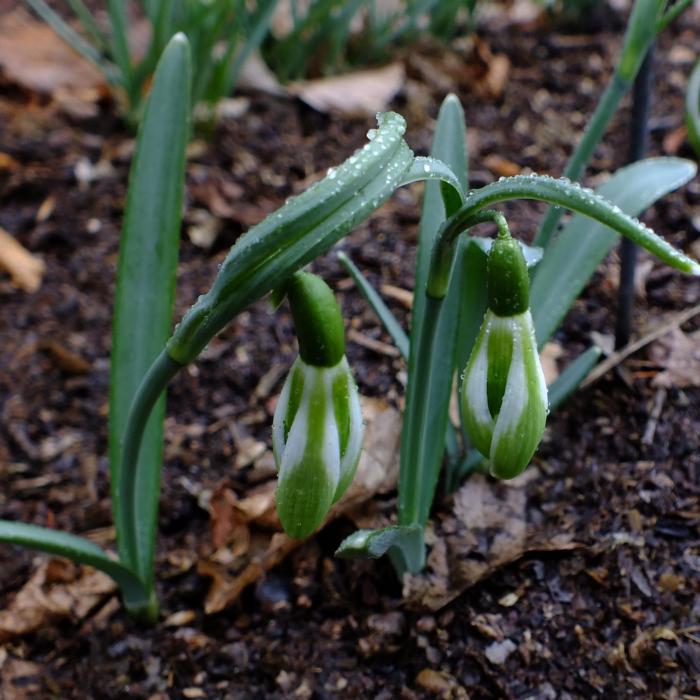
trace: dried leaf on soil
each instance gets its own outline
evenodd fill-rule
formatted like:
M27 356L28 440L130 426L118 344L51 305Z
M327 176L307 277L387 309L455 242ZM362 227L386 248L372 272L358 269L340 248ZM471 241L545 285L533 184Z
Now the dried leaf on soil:
M43 260L27 251L16 239L0 227L0 268L9 273L14 284L23 290L29 293L37 291L42 283L45 267Z
M46 23L33 19L23 9L18 9L0 18L0 66L10 80L28 89L47 94L51 94L60 89L75 91L84 95L86 90L96 90L105 82L97 69L68 46Z
M393 63L385 67L296 83L289 87L290 92L318 111L336 113L346 116L374 116L376 112L385 110L392 99L403 87L405 76L403 64Z
M52 558L41 563L30 579L14 597L7 608L0 612L0 641L5 641L17 636L27 634L63 618L69 618L74 621L82 620L99 604L108 596L112 595L116 589L114 581L106 575L87 566L79 567L64 559Z
M660 387L672 387L681 388L696 387L700 386L700 330L687 334L677 328L662 338L653 350L654 359L666 369L654 377L653 384Z
M426 570L419 574L407 574L404 578L404 595L409 605L437 610L444 606L466 589L492 574L497 569L520 558L527 551L545 548L549 551L573 549L579 546L564 536L548 537L543 541L537 528L532 525L527 503L525 484L539 475L532 467L524 476L510 482L492 482L482 475L473 475L454 496L452 511L433 523L434 530L426 538L431 547L428 557Z

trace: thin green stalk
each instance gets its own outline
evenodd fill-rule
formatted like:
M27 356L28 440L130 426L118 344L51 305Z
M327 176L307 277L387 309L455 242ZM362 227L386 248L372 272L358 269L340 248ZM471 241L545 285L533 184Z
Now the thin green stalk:
M121 511L123 547L131 567L138 568L139 558L139 542L147 540L151 536L149 524L140 521L138 503L139 496L138 487L140 481L138 477L139 455L143 434L154 406L170 380L183 367L174 361L163 351L154 362L142 381L134 396L123 437L121 466L118 487L118 494ZM144 534L138 534L143 527L149 530Z
M657 34L664 30L667 26L680 16L693 2L693 0L679 0L672 5L672 6L666 13L658 23L657 28Z
M430 404L426 397L430 394L431 378L427 373L419 372L413 374L407 387L406 400L407 411L404 420L405 425L420 426L418 431L404 429L402 433L401 454L411 455L411 459L403 460L399 478L398 524L403 526L419 524L423 524L427 514L425 504L431 502L437 477L424 473L425 461L420 453L424 449L429 446L433 439L442 439L446 428L446 420L443 430L433 432L433 416L428 415ZM437 335L443 299L436 299L428 297L425 304L422 331L418 339L417 347L410 349L419 357L428 357L440 352ZM413 411L409 414L409 406L413 406ZM428 435L434 436L431 440L427 439Z
M619 105L621 99L631 86L646 54L657 33L657 26L667 0L637 0L633 7L627 27L620 57L611 81L606 88L587 127L581 140L567 163L563 176L575 181L580 180L584 169L595 151ZM534 245L544 247L548 245L564 211L560 208L549 209L543 220L535 237Z
M89 35L100 51L105 51L108 46L108 41L105 35L99 27L92 14L82 0L67 0L69 5L81 23L84 29Z

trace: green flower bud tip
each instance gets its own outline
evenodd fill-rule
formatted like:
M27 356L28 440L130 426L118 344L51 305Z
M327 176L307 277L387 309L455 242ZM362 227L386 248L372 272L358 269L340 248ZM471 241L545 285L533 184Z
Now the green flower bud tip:
M504 479L514 478L526 468L543 435L548 409L547 389L538 353L530 311L506 317L499 316L489 309L486 313L483 323L465 370L460 395L462 416L468 435L477 449L489 459L489 468L492 475Z
M333 503L337 501L349 486L354 476L360 455L364 430L358 392L344 354L334 367L321 367L309 365L302 357L297 359L288 376L277 404L273 421L273 449L279 476L276 498L279 517L286 532L294 538L303 538L311 534L322 522Z
M529 276L526 262L520 244L509 236L495 239L488 254L487 263L488 304L490 309L500 316L510 316L523 313L529 308Z
M321 278L313 274L305 272L297 272L291 279L286 288L299 345L300 355L307 364L317 367L332 367L338 364L345 352L344 329L342 314L333 292Z

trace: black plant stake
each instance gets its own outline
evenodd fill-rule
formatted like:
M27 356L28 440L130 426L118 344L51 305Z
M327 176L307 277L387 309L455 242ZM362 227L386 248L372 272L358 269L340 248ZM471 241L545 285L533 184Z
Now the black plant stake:
M634 82L632 112L630 126L629 157L627 162L632 163L643 158L647 149L649 116L653 77L653 55L654 47L652 43L646 55ZM638 248L636 244L624 237L620 246L620 258L621 262L618 297L618 313L615 342L618 349L629 342L631 333L632 313L635 295L634 282Z

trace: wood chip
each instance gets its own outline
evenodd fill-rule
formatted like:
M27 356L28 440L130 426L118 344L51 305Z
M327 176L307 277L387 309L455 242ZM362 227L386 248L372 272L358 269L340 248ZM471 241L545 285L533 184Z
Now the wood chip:
M352 341L368 349L383 355L391 357L399 357L400 353L396 347L387 343L369 337L352 328L348 331L347 336L348 340Z
M380 289L381 293L385 296L396 300L409 310L412 310L414 296L412 291L407 290L390 284L383 284Z
M0 227L0 267L10 274L13 283L24 291L30 293L36 292L40 288L45 271L45 263L38 257L30 253L5 230Z

